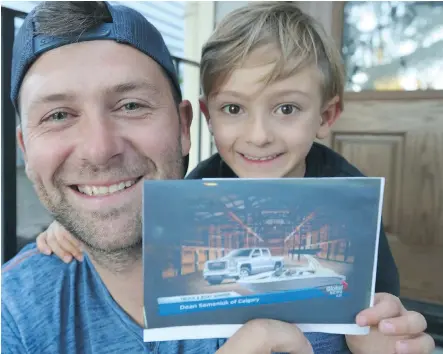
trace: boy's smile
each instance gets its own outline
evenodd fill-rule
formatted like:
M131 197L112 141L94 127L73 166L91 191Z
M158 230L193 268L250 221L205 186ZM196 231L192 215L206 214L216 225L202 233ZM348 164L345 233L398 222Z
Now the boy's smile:
M252 52L242 67L233 71L226 81L214 94L210 95L207 102L209 127L213 134L216 145L221 156L239 177L257 178L262 177L274 178L283 177L303 177L305 172L305 159L315 139L326 137L329 132L329 127L336 118L335 101L325 106L322 99L322 79L319 70L314 66L307 66L267 84L263 79L274 70L275 60L267 54L275 55L275 51L265 47Z
M247 162L254 163L265 163L272 162L284 154L280 153L279 153L266 156L253 156L246 154L239 153L241 157L243 157Z

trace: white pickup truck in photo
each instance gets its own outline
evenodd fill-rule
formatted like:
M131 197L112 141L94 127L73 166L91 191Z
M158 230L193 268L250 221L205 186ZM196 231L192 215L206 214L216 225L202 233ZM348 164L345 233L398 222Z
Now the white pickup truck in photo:
M224 257L218 259L205 262L203 273L203 277L209 284L214 285L220 284L224 279L233 279L237 280L252 275L279 269L283 267L284 264L283 257L278 257L272 256L270 250L267 248L240 248L232 251Z

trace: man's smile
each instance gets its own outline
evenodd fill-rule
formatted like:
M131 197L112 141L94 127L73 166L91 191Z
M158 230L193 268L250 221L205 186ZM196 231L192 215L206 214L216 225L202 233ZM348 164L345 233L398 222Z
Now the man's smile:
M142 177L136 177L138 178L124 180L113 183L89 184L76 185L72 185L71 187L81 193L91 196L102 196L115 193L129 188L138 182Z

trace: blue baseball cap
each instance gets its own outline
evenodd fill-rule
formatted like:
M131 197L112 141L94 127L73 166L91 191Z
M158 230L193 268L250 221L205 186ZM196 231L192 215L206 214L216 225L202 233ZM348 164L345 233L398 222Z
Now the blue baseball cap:
M170 53L160 33L145 17L135 10L124 6L115 6L105 2L113 21L103 23L79 35L58 37L36 34L34 20L36 9L32 10L25 19L14 41L13 50L11 84L11 101L18 112L18 95L24 76L32 64L44 53L67 44L95 40L111 40L132 46L150 57L162 67L170 79L181 100L181 90L176 70ZM188 166L188 156L185 156L185 172Z

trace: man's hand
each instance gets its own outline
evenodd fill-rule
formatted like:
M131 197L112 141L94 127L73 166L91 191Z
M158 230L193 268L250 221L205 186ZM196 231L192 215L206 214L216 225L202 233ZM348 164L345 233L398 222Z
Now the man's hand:
M293 354L313 354L313 350L310 343L301 331L294 325L279 321L271 320L260 320L251 320L241 327L215 354L230 354L234 353L251 354L270 354L273 352L283 352Z
M359 313L356 319L357 324L361 326L371 326L370 334L365 336L346 336L346 340L349 348L354 354L377 354L381 353L388 354L428 354L432 353L435 347L434 339L424 332L427 326L425 318L420 313L406 310L398 298L390 294L382 293L375 294L374 306Z

